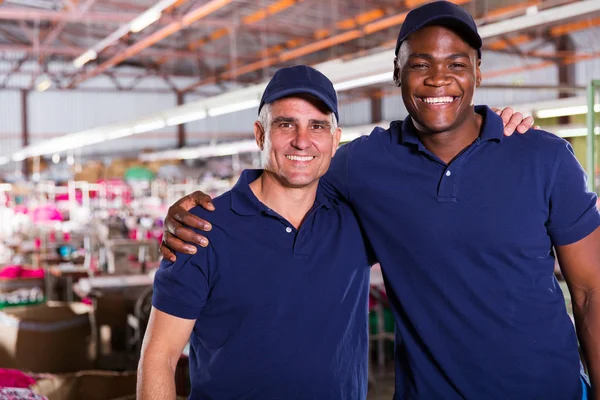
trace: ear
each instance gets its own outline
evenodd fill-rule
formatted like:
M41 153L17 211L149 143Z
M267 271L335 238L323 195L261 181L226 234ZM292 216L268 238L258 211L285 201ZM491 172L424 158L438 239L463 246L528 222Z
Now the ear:
M338 127L334 133L333 134L333 140L332 157L334 156L339 145L341 138L342 129Z
M254 135L258 146L261 151L264 149L264 145L265 133L264 129L259 121L255 121L253 129L254 129Z
M479 59L477 60L476 73L476 87L479 88L481 84L482 78L481 70L480 69L481 63L481 59Z
M401 74L401 70L398 66L398 61L397 57L395 57L393 63L393 80L397 87L400 87L401 85L401 80L400 76Z

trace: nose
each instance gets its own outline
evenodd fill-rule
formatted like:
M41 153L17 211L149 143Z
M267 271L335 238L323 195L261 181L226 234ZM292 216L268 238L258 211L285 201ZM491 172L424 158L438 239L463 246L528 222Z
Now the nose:
M306 128L302 127L297 130L295 135L291 143L291 145L297 149L302 150L309 148L312 144L310 137L310 131Z
M442 87L451 84L451 78L443 66L439 66L430 69L430 74L426 77L425 82L424 80L425 85L436 87Z

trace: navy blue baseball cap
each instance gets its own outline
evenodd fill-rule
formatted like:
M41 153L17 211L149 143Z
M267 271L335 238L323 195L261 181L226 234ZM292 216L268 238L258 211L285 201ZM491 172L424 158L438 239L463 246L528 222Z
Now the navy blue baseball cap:
M278 70L268 84L262 96L258 111L259 113L264 105L295 94L310 94L322 101L335 116L339 122L337 95L332 83L325 75L313 68L303 65L297 66L289 67Z
M454 31L460 36L472 47L477 50L479 59L481 55L482 40L478 33L476 24L472 16L459 6L448 1L435 1L416 8L410 11L407 15L401 28L398 38L395 50L395 55L397 56L401 45L411 34L426 26L437 25L444 26Z

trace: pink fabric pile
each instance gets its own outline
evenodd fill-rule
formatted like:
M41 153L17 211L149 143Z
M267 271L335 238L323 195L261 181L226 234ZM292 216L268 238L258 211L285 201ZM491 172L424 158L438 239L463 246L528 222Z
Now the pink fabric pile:
M27 278L40 279L44 279L44 272L43 268L33 269L24 267L20 265L9 265L0 270L0 279L22 279Z

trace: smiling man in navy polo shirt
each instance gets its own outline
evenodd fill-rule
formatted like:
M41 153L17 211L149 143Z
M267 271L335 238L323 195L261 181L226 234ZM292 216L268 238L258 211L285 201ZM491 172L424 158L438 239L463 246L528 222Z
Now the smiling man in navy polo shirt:
M485 106L473 107L474 90L480 85L481 39L471 15L449 2L433 2L408 13L397 42L394 77L411 117L394 123L386 130L380 128L340 148L322 182L330 189L329 196L345 198L352 205L380 261L396 322L396 399L585 399L587 387L580 375L577 336L565 309L563 296L554 276L553 246L572 295L577 332L590 373L595 400L600 396L600 221L595 194L586 191L586 178L567 141L542 131L504 138L502 120ZM207 198L196 195L186 199L205 204ZM201 226L205 222L179 218L190 225ZM172 208L178 212L190 202L182 201Z
M140 360L138 398L143 400L175 398L174 370L185 344L190 340L191 399L322 400L365 399L367 390L367 308L369 261L358 223L349 206L337 200L330 200L317 190L319 179L327 170L339 143L341 131L338 127L337 97L331 82L319 72L305 65L278 70L265 90L254 132L265 161L265 170L245 170L232 190L215 199L216 211L211 216L213 228L209 235L211 246L198 248L194 256L179 254L175 262L163 261L154 281L153 306ZM206 219L208 212L198 206L191 213Z

